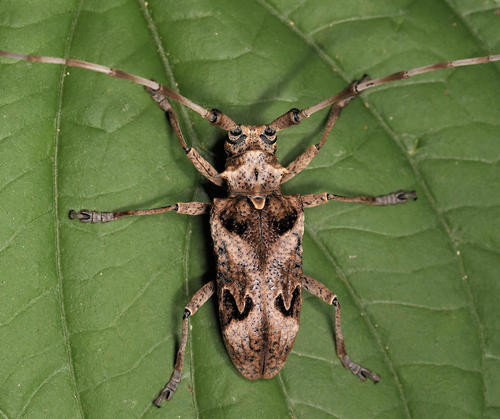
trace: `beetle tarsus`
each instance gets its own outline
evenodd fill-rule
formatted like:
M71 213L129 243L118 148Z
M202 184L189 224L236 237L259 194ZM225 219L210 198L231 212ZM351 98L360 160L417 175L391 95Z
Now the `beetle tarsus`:
M417 200L417 195L416 191L412 191L408 192L401 190L396 192L376 197L375 202L376 205L388 205L401 204L406 203L410 199Z
M169 401L172 397L176 390L179 383L181 379L181 370L175 368L169 381L162 390L158 396L153 402L155 406L159 408L161 407L161 403L165 400Z
M75 210L70 210L69 213L69 218L72 219L77 219L81 222L86 223L91 222L91 214L90 212L86 210L81 210L78 214Z
M350 359L348 355L344 355L341 359L343 366L351 371L355 375L363 381L366 381L367 378L371 379L376 385L380 380L380 376L365 368L364 368Z
M70 219L76 219L83 223L97 223L101 222L103 223L111 221L115 218L113 212L99 212L95 211L81 210L78 214L75 210L70 210L68 215Z

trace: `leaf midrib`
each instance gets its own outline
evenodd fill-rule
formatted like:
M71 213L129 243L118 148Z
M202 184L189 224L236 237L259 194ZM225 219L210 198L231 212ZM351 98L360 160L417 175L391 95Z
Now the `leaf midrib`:
M58 165L59 145L63 99L64 85L67 66L63 65L61 71L60 75L58 102L55 121L54 140L53 173L54 228L55 233L54 237L55 245L55 257L57 281L57 291L61 321L65 350L68 361L69 374L73 387L73 391L78 409L79 417L83 418L85 417L75 373L74 363L67 320L63 284L64 280L61 267L61 253L60 244L61 224L59 221L59 200L58 177ZM74 15L67 38L64 50L64 58L69 57L73 38L84 1L80 0Z
M158 32L157 27L146 5L141 0L137 0L147 25L151 32L153 40L157 48L158 53L168 81L173 90L179 92L178 85L175 79L173 71L166 54ZM192 226L194 221L192 216L188 216L185 224L186 228L185 232L184 251L184 277L186 296L189 300L194 293L190 291L188 286L189 274L189 257L190 251ZM197 395L194 376L195 372L192 344L189 344L186 349L189 353L191 379L193 410L196 418L200 417L197 401ZM190 135L191 143L195 142L199 145L199 139L193 128L189 114L183 105L181 108L181 119L183 119ZM200 187L199 179L201 175L197 174L193 177L193 192L190 200L194 200L199 193ZM192 334L190 329L188 335L189 341L192 342ZM146 410L151 410L151 406Z

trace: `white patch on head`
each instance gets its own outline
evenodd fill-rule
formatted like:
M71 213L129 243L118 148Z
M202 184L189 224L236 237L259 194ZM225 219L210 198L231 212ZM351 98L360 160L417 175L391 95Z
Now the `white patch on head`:
M286 168L279 166L274 166L269 163L269 153L258 150L253 150L245 153L243 158L244 162L236 167L232 167L224 171L220 176L227 181L229 193L243 193L249 196L256 196L265 195L274 191L279 190L282 178L287 172Z

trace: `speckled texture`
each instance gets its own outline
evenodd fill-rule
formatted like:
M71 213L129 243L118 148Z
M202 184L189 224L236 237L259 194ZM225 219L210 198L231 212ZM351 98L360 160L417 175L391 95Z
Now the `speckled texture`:
M226 180L230 195L260 196L264 196L279 190L283 175L288 171L281 166L274 155L258 150L249 150L245 154L234 157L228 158L226 165L226 170L219 176Z
M223 338L229 355L239 372L248 379L270 378L276 375L283 366L292 347L298 330L301 304L302 254L302 238L304 226L303 204L300 195L282 196L280 188L284 176L291 173L276 160L276 132L265 126L250 126L240 125L228 133L225 149L228 155L225 171L218 176L225 181L229 194L228 198L214 200L211 210L210 223L217 263L216 293Z
M304 220L302 201L299 195L289 196L274 193L267 196L263 210L257 210L246 196L214 200L210 220L217 262L217 294L219 314L223 336L227 351L237 369L248 379L271 378L279 372L292 348L298 330L301 303L302 253L302 240Z

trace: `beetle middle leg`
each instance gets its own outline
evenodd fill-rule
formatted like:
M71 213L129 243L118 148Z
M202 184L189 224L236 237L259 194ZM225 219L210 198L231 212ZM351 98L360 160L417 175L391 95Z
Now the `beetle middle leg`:
M302 196L304 208L309 208L325 204L330 200L335 200L353 203L360 203L368 205L375 205L380 206L400 204L404 204L410 199L417 200L417 193L413 191L408 192L400 190L400 191L378 196L344 196L328 193L307 194Z
M167 401L171 399L181 379L181 375L184 364L184 359L188 333L188 318L196 313L199 308L213 295L215 288L215 281L210 281L197 291L185 308L182 320L182 334L181 343L178 350L175 363L174 370L168 382L154 401L155 406L160 407L162 401L166 399Z
M335 306L335 333L336 351L337 355L344 367L348 369L362 380L371 379L375 384L381 379L378 375L351 360L346 351L344 339L341 329L341 311L339 302L336 295L323 284L308 276L304 276L302 280L302 286L309 292L327 303L327 304Z
M164 207L151 209L135 210L128 210L109 212L82 210L78 213L74 210L70 210L69 215L69 219L77 219L81 222L86 223L103 223L118 220L126 217L158 214L173 211L181 214L192 215L201 215L207 213L210 207L210 204L201 202L190 202L186 203L180 202L175 204Z

